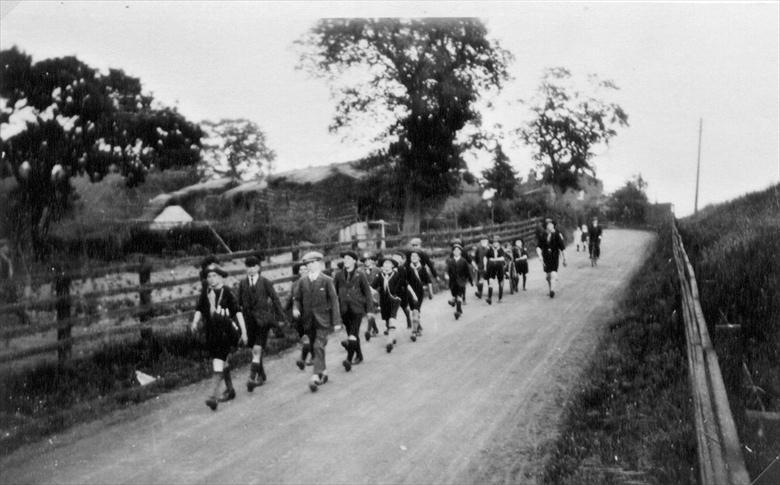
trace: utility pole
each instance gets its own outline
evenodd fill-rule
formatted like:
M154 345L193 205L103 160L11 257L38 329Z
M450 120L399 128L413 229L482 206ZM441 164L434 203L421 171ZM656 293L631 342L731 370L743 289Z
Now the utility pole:
M700 175L700 166L701 150L702 128L703 121L700 117L699 130L698 150L697 159L697 166L696 179L695 194L694 213L695 215L698 211L699 183Z

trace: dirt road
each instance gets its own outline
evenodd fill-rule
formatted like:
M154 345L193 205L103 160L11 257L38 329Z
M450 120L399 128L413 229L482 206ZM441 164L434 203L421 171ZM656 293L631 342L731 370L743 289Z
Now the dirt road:
M403 331L398 347L388 355L380 338L363 345L367 360L347 374L339 364L346 354L338 343L341 335L332 336L327 348L330 381L315 394L307 389L308 374L294 367L295 351L266 362L269 382L248 395L244 386L248 369L236 373L238 397L212 413L203 403L209 383L191 385L94 423L78 426L47 441L26 447L0 461L2 483L139 483L477 483L496 482L535 483L544 457L544 445L554 438L563 404L595 346L602 325L608 321L631 275L641 264L654 236L638 231L610 230L604 232L603 258L598 268L592 268L585 254L567 249L569 266L561 270L559 291L554 299L548 298L540 262L532 258L527 291L505 296L503 303L490 305L474 297L471 287L463 317L456 322L442 292L423 305L424 335L413 344Z

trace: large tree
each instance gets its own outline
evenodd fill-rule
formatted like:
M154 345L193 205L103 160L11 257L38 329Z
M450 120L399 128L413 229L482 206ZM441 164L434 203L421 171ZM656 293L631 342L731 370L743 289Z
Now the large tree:
M482 175L488 188L495 190L496 197L500 199L511 199L515 197L518 181L518 173L511 164L500 143L497 143L494 149L494 163L490 168L483 170Z
M649 202L646 194L647 182L639 174L634 176L632 180L627 181L624 186L618 189L610 195L607 201L607 215L609 219L624 224L638 224L646 222L646 215Z
M12 207L9 213L18 247L40 249L51 222L57 219L67 208L71 192L70 175L87 174L94 183L113 170L123 174L129 187L142 183L147 169L191 166L199 162L201 129L174 110L156 104L151 96L143 93L140 80L113 69L104 74L73 57L48 59L33 63L31 57L14 48L0 51L0 173L3 177L14 176L18 185L10 195Z
M469 18L429 19L322 19L298 43L308 49L302 55L302 67L331 80L337 105L331 130L336 131L367 119L386 124L380 137L387 145L378 158L384 162L385 184L399 189L404 203L404 232L419 232L422 204L433 204L458 191L466 165L461 153L474 142L463 135L465 126L480 126L480 116L474 105L484 92L500 88L508 77L507 66L512 55L487 37L487 31L481 20Z
M203 148L203 161L201 167L202 176L206 178L219 177L228 177L236 181L257 179L269 173L277 154L266 145L266 135L256 123L245 119L224 119L217 122L205 121L200 124L204 131Z
M552 185L561 193L569 189L579 189L578 181L581 174L588 173L595 176L595 170L592 161L595 146L606 144L617 134L617 127L628 125L628 116L618 104L603 99L619 88L612 82L590 74L585 87L587 92L583 93L574 83L571 73L563 67L546 69L536 95L526 102L534 117L517 131L522 140L534 150L534 158L542 172L544 181Z

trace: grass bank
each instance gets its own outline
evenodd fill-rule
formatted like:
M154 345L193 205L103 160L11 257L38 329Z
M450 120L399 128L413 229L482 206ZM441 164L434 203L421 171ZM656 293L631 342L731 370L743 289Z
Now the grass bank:
M679 288L672 255L670 228L662 228L652 253L630 285L631 291L621 303L617 318L611 323L590 364L583 374L580 387L569 402L565 411L560 436L551 448L542 479L545 483L562 484L621 484L632 480L639 483L678 484L696 483L696 449L683 327L678 313Z
M211 365L203 339L187 333L156 336L148 342L118 343L109 345L87 358L75 359L60 368L55 364L43 364L37 367L0 377L0 454L5 455L22 445L63 430L77 423L93 420L115 410L141 402L173 389L198 381L211 375ZM297 343L297 333L293 332L283 338L269 338L267 351L269 355L276 354ZM251 361L251 350L242 349L235 353L231 363L240 366ZM140 386L135 377L136 370L159 378L151 384Z
M780 184L763 191L752 193L727 203L707 207L696 215L680 221L680 231L697 278L702 308L720 364L748 470L753 480L763 473L758 483L780 484L780 425L780 421L749 418L746 410L780 412Z

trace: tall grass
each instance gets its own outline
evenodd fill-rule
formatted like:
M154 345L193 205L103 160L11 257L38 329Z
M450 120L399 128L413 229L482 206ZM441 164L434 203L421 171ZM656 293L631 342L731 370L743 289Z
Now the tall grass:
M644 483L683 484L696 482L696 452L684 336L681 319L678 314L679 286L672 256L670 228L660 230L654 251L630 284L631 291L621 303L618 315L610 325L581 380L581 386L567 406L559 438L551 448L542 479L545 483L564 484L607 484L638 480Z
M74 424L94 419L111 411L152 398L166 391L201 380L211 374L211 365L203 339L188 333L153 336L152 340L109 344L89 357L70 361L62 367L47 363L34 368L0 377L0 454L6 454L25 443L37 440L46 435L63 430ZM269 339L268 354L277 353L297 342L297 334L290 329L290 335L280 339ZM251 351L242 348L231 359L231 365L242 365L251 361ZM141 387L135 379L135 370L160 378L152 384Z
M763 405L769 410L780 411L780 184L766 190L750 194L730 202L706 208L697 215L680 221L680 229L699 284L701 304L719 360L741 442L745 445L744 454L749 473L754 478L769 465L780 450L780 425L747 421L745 409L759 409ZM766 483L780 483L780 463L776 463L770 471L771 476ZM751 389L744 370L746 366L757 389ZM721 324L739 324L739 329L725 330Z

